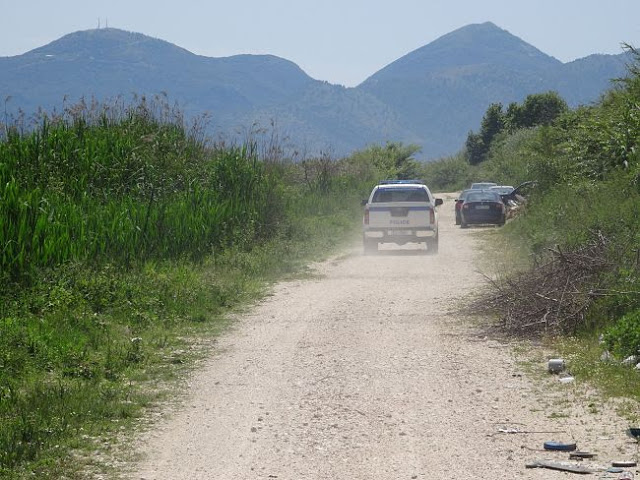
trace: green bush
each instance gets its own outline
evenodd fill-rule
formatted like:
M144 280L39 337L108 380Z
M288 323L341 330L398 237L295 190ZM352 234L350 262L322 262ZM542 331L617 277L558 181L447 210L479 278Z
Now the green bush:
M420 167L420 176L429 186L433 191L454 191L466 189L474 179L474 173L478 168L470 166L464 155L460 154L435 161L423 163Z
M625 315L619 319L616 323L605 330L603 339L605 344L609 351L621 358L625 358L632 355L640 355L640 308Z

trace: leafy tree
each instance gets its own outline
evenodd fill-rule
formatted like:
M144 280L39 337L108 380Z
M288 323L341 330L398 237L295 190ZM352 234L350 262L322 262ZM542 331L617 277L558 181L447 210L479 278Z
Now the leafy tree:
M487 160L492 145L501 133L506 132L513 133L521 129L542 126L549 126L558 118L569 111L567 104L555 91L545 93L529 95L521 105L515 102L508 105L505 113L501 103L494 103L489 106L482 120L479 134L470 132L465 143L468 162L472 165L477 165Z
M419 151L421 147L414 145L405 146L400 143L388 143L386 147L387 153L393 158L397 179L410 179L418 177L418 163L412 156Z
M416 178L419 173L419 164L412 156L421 149L416 145L404 145L400 142L388 142L385 146L373 145L364 150L354 153L345 162L353 168L356 168L373 181L377 181L384 178L395 179L407 179Z
M486 160L491 143L496 136L504 130L504 116L502 110L502 104L498 103L494 103L489 106L482 120L479 134L469 133L465 146L466 146L467 156L468 162L472 165L476 165Z
M482 120L480 133L483 143L488 147L496 136L504 129L504 117L502 109L502 104L498 103L494 103L489 106Z
M542 125L545 126L551 125L560 115L569 111L567 103L560 97L558 93L550 91L545 93L528 95L522 105L515 103L510 104L505 115L505 122L509 130L513 131L524 128L529 128Z
M465 145L467 160L470 165L477 165L481 163L484 159L487 149L486 149L481 137L479 134L475 134L471 131L468 135Z
M426 162L421 165L422 174L418 178L424 179L432 190L439 191L452 191L464 189L473 179L473 175L475 168L470 166L462 151L454 156L443 158L437 161Z

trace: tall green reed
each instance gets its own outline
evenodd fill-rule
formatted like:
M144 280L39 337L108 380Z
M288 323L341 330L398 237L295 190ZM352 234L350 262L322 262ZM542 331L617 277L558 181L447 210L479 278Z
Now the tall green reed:
M114 118L103 111L90 117L85 111L75 111L73 116L54 119L43 118L35 131L19 135L16 130L8 130L5 141L0 143L0 268L4 277L13 281L26 279L39 268L56 266L69 261L114 261L128 264L136 260L185 256L200 257L221 246L252 241L254 236L269 235L264 215L278 216L277 205L267 201L273 181L268 178L255 150L249 146L222 149L210 148L180 125L160 122L144 103L123 111L121 118Z

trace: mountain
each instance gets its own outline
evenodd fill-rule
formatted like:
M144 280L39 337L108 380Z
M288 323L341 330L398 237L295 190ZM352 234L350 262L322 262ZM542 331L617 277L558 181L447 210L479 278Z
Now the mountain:
M315 82L295 64L274 56L262 55L244 55L226 58L211 58L198 56L167 42L142 35L114 29L101 29L73 33L49 44L20 56L0 59L0 91L18 97L21 109L29 111L41 106L47 110L60 105L65 95L72 103L84 96L105 99L122 95L153 95L163 92L197 111L204 100L208 108L229 112L249 110L265 103L278 104L287 100Z
M407 126L421 133L423 152L436 156L450 151L451 146L461 147L470 128L476 130L489 104L499 102L506 106L512 102L520 102L530 94L556 90L572 106L595 101L609 85L609 79L623 75L625 70L624 55L597 55L567 64L547 55L513 35L488 22L482 24L470 25L450 33L425 46L410 53L385 67L364 81L358 88L378 98L398 112L402 112Z
M165 41L140 34L111 28L74 32L44 46L18 56L0 58L0 94L5 101L5 111L14 116L21 111L29 115L39 110L58 111L84 98L107 102L116 98L131 100L134 95L152 97L164 94L171 103L176 102L188 117L208 114L210 134L231 139L258 126L277 125L277 133L299 151L312 155L324 152L339 156L374 143L397 141L421 145L423 158L432 158L457 151L461 148L469 130L478 128L483 114L491 103L521 101L529 94L556 90L573 106L595 101L610 84L610 79L624 75L626 56L622 55L593 55L564 65L491 22L460 28L404 56L375 73L356 88L347 88L311 78L294 63L272 55L240 55L224 58L212 58L197 55Z
M555 88L566 101L572 106L588 103L599 99L603 92L612 86L614 80L625 76L627 72L626 66L632 59L624 55L605 55L599 54L586 57L563 65L555 81Z
M523 72L531 72L558 67L561 62L545 54L490 22L480 24L475 24L464 27L443 36L429 44L408 54L385 67L367 79L364 84L369 84L415 76L418 70L424 75L457 75L461 69L472 71L485 68L490 65L503 65L511 69Z

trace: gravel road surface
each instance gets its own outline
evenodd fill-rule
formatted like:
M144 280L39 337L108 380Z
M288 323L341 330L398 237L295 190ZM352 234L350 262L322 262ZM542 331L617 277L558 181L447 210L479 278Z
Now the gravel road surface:
M596 459L583 465L606 468L612 460L635 458L637 445L624 434L627 425L598 396L578 381L562 385L555 376L545 374L546 358L543 353L527 353L541 360L524 367L510 345L488 337L455 312L462 298L484 282L477 259L485 228L460 229L453 224L453 195L447 195L440 212L440 254L431 256L406 247L385 248L376 256L364 256L360 244L340 257L315 266L318 277L278 284L267 298L237 320L236 325L221 337L217 353L190 377L185 401L139 441L141 461L132 467L129 478L152 480L189 479L355 479L370 480L427 479L565 479L577 474L524 466L535 459L568 460L568 453L543 451L544 441L576 442L579 449L597 453Z

